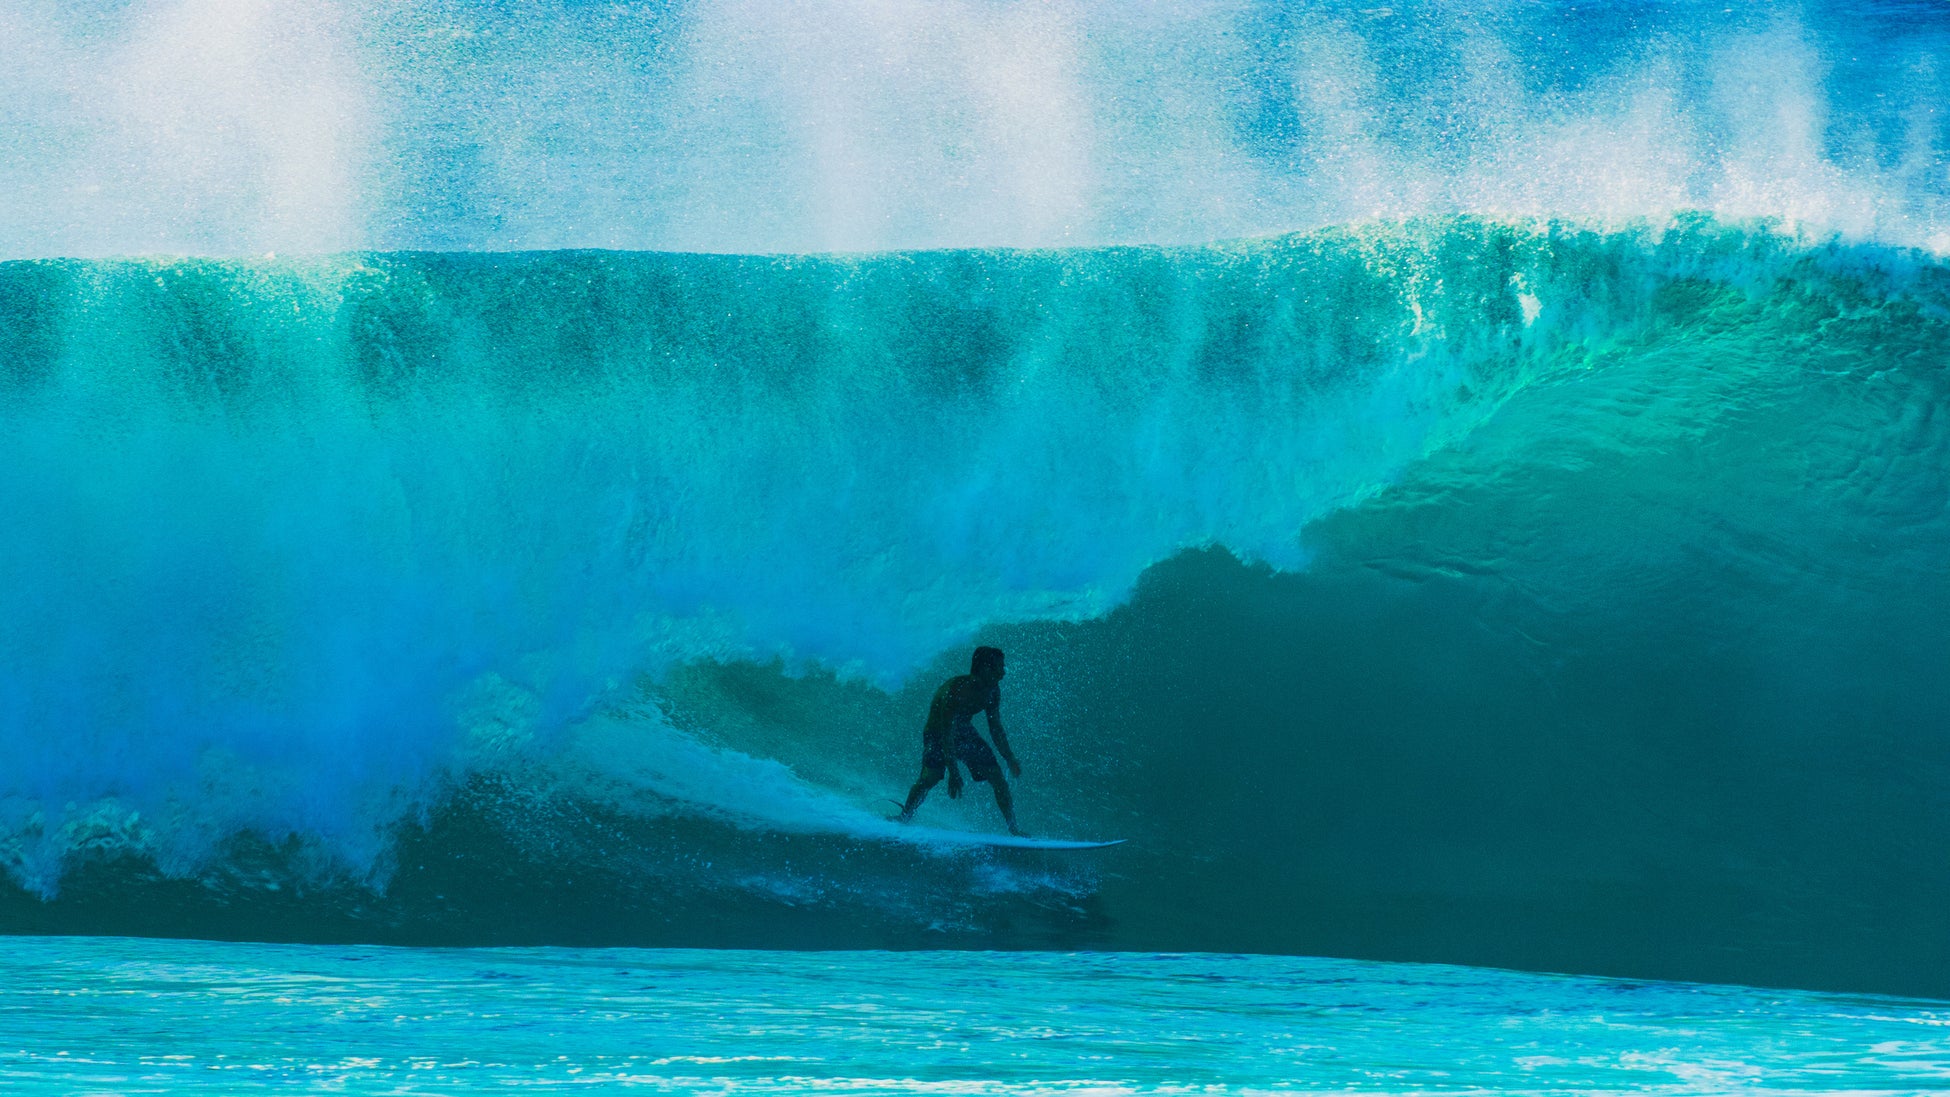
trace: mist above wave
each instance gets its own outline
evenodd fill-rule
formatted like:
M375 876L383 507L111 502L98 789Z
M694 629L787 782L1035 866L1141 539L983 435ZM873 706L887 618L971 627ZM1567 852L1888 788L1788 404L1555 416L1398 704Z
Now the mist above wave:
M496 250L586 247L763 252L1196 241L1382 218L1465 212L1625 220L1699 208L1730 217L1771 217L1859 238L1949 250L1943 27L1929 12L1904 3L1765 6L1510 7L1505 5L999 4L921 0L854 0L801 11L752 0L627 5L332 2L295 7L257 0L60 4L35 0L0 12L16 61L0 78L0 184L16 197L0 213L0 255L247 254L409 248Z

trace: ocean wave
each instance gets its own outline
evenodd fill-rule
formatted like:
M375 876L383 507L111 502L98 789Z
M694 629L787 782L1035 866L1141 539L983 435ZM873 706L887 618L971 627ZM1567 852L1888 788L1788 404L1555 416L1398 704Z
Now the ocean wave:
M1543 696L1563 719L1604 722L1611 681L1586 661L1651 628L1704 669L1746 641L1756 682L1823 649L1862 658L1862 622L1910 628L1908 655L1872 665L1869 693L1905 728L1942 699L1912 675L1937 647L1911 613L1942 602L1945 274L1933 257L1697 216L1622 229L1472 218L1373 224L1201 247L749 257L625 253L363 254L312 260L41 261L0 265L0 511L26 517L1 531L0 740L9 925L71 917L134 933L210 901L301 937L390 933L459 939L707 940L716 901L750 944L821 925L847 940L1084 940L1203 947L1303 948L1288 886L1360 888L1418 832L1416 801L1462 810L1424 767L1458 748L1454 729L1376 713L1442 687L1506 717ZM907 784L924 692L977 636L1007 639L1043 832L1148 840L1145 895L1088 866L1027 864L900 841L877 807ZM1494 811L1456 835L1519 892L1556 878L1574 834L1604 852L1584 864L1605 881L1654 853L1601 839L1552 785L1464 764L1478 787L1527 789L1535 833ZM1689 704L1636 725L1611 789L1641 789L1725 698L1681 680ZM1227 923L1202 864L1247 869L1274 848L1314 851L1233 897L1257 913ZM981 789L931 816L952 828L993 827ZM1581 790L1607 749L1574 736L1556 743ZM1267 785L1269 772L1322 772L1304 810ZM1385 804L1397 815L1365 844L1321 841ZM1674 793L1679 832L1715 816L1713 793ZM1282 722L1325 712L1369 732L1299 733ZM599 916L595 890L623 911L686 910L665 921ZM1450 637L1449 670L1431 663L1417 631ZM1542 721L1483 749L1550 743ZM1398 681L1395 700L1356 702L1362 681ZM1465 886L1409 864L1421 888ZM1369 866L1339 877L1321 849ZM1426 626L1389 617L1422 598ZM1493 650L1479 683L1454 677Z

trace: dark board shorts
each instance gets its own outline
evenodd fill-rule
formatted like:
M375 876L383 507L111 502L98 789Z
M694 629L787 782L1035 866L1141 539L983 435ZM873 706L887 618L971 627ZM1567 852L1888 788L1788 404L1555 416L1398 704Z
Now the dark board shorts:
M1000 777L1001 771L997 758L991 747L970 726L954 730L952 744L955 758L967 768L969 777L974 781L981 782ZM946 769L946 760L939 749L924 750L922 769L938 771Z

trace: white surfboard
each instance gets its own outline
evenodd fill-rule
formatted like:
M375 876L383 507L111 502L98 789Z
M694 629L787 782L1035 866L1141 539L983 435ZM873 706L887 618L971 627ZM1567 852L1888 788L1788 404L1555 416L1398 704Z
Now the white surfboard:
M1050 839L1005 835L969 835L977 840L976 844L988 847L1052 850L1076 850L1104 848L1125 843L1127 839L1096 840Z
M1128 839L1088 840L1045 838L953 830L912 824L897 824L898 828L890 837L921 844L975 847L1053 850L1078 850L1104 848L1125 843Z
M1044 838L951 830L909 824L903 826L898 837L902 840L925 844L976 847L1051 850L1077 850L1101 848L1123 844L1127 839L1101 840L1084 840Z

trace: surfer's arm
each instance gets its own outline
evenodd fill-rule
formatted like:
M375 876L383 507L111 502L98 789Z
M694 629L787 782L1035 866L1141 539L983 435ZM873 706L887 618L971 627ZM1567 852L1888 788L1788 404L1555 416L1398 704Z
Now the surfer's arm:
M991 699L985 710L990 736L996 748L1006 763L1012 776L1020 776L1020 766L1008 742L999 713L999 691Z

